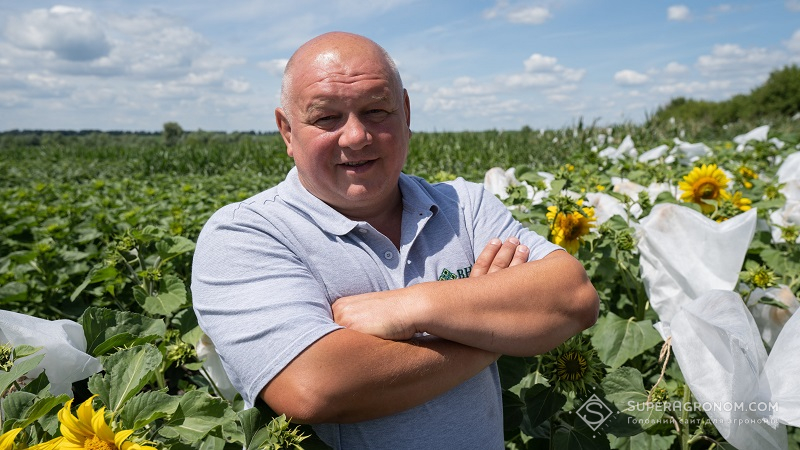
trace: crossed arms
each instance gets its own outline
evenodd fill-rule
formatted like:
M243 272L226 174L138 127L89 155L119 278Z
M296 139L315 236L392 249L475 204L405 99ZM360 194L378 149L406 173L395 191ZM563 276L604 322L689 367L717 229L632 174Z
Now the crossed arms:
M500 355L529 356L548 351L594 323L597 318L599 303L597 294L579 261L563 251L556 251L539 260L528 262L528 249L514 237L506 241L492 240L477 258L469 278L442 282L427 282L405 288L339 298L332 306L335 322L346 327L323 336L294 359L261 391L261 397L276 411L299 423L358 422L393 414L426 402L467 380L495 361ZM418 332L428 332L431 336L414 338Z

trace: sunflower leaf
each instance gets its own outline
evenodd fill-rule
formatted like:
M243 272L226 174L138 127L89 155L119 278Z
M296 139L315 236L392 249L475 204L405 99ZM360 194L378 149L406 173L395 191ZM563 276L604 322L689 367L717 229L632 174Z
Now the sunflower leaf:
M676 436L667 436L644 433L641 433L634 436L616 438L611 436L611 443L615 449L624 450L669 450Z
M525 408L523 408L523 415L521 427L522 431L529 435L533 435L533 429L538 425L544 422L561 409L566 403L566 396L555 390L555 388L541 384L536 384L525 390L521 396L525 404Z
M147 296L144 300L142 306L147 313L157 316L168 316L173 314L186 303L187 295L186 287L181 279L175 276L170 275L166 275L161 283L161 290L164 291L154 296Z
M111 351L116 347L140 345L164 336L166 328L163 320L150 318L141 314L124 311L116 311L104 308L90 307L83 314L78 321L83 327L87 343L87 353L94 356L99 356Z
M35 368L36 368L45 356L46 354L42 353L37 355L28 356L14 360L13 365L10 370L6 371L0 370L0 393L2 393L12 385L16 380Z
M120 412L120 418L124 429L138 429L143 427L153 421L161 418L166 417L175 412L178 406L179 398L160 391L151 391L138 394L131 398L122 408Z
M162 436L169 439L179 438L186 442L194 443L203 439L216 428L223 428L225 424L236 420L237 416L227 401L199 390L194 390L188 392L181 397L178 407L169 419L159 431Z
M656 407L653 403L647 404L648 395L644 387L642 375L639 371L631 367L621 367L607 375L601 383L602 388L606 394L606 398L612 402L622 413L635 418L637 423L641 424L643 429L647 429L659 423L664 415L664 409Z
M608 438L604 432L596 432L581 422L579 420L574 427L561 427L553 434L553 448L572 450L606 450L610 449Z
M103 359L105 375L95 374L89 380L89 390L98 395L110 411L116 412L148 382L161 363L162 355L157 348L149 344L145 344L137 347L121 350Z
M613 369L620 367L627 361L643 353L662 341L661 336L649 320L637 321L630 319L624 319L609 311L605 316L598 319L591 338L592 344L601 360Z

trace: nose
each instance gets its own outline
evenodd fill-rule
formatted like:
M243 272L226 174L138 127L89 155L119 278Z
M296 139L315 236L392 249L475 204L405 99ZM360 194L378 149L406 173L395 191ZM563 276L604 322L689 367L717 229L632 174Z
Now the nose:
M339 141L339 146L345 148L349 148L354 150L358 150L372 143L372 136L367 127L358 116L354 114L350 114L347 120L340 130Z

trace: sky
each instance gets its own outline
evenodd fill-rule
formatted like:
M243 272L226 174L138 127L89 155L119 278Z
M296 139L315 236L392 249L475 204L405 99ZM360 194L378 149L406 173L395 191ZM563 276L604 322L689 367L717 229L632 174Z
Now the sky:
M800 62L800 0L693 1L629 0L593 1L589 0L473 1L439 0L290 0L191 1L119 0L0 0L0 132L15 129L160 131L165 122L178 122L184 130L276 132L275 119L283 67L295 49L308 39L328 31L346 31L361 34L379 42L395 59L411 100L411 129L417 131L466 131L563 128L582 123L605 125L641 122L675 97L717 101L747 93L764 82L772 71Z

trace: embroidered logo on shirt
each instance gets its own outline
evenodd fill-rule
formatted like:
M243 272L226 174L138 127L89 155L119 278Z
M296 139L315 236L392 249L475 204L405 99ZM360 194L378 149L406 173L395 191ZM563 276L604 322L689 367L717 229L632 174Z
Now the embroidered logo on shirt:
M468 278L470 274L472 266L469 266L464 268L458 269L455 273L446 268L443 270L438 278L439 281L446 280L450 280L464 278Z

